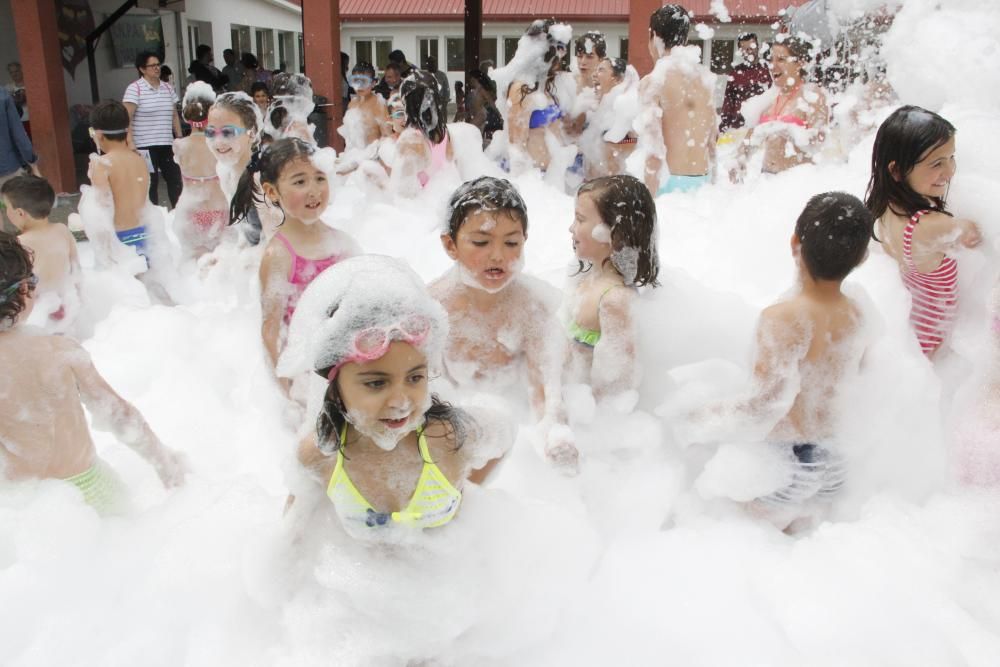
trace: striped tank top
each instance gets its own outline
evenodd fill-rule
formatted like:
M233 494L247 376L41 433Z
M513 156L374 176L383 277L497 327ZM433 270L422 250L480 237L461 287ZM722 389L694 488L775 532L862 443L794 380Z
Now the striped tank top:
M936 269L928 274L917 271L912 258L912 239L914 230L921 216L929 211L921 209L912 216L904 229L902 238L904 266L901 270L902 281L912 296L910 319L924 355L931 356L939 348L952 328L957 308L958 284L958 266L956 260L946 255Z

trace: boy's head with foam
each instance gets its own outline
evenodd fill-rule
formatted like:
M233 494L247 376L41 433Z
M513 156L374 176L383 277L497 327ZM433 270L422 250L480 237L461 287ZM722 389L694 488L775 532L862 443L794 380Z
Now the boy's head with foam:
M33 301L32 294L36 280L33 273L33 260L30 250L22 246L16 237L4 232L0 232L0 331L12 328L18 320L30 314Z
M667 4L654 11L651 16L649 28L651 44L658 38L662 43L662 48L667 49L686 45L690 28L690 16L687 10L679 4ZM655 58L660 54L653 52Z
M524 201L511 183L503 179L484 176L465 183L456 190L449 201L441 241L448 256L456 262L463 284L495 294L508 285L521 269L523 248L527 232L527 213Z
M5 182L0 189L0 196L7 211L8 216L13 224L23 230L24 217L38 220L48 219L55 202L55 194L53 189L46 179L32 175L22 175Z
M90 113L90 124L94 134L95 142L99 143L98 148L103 148L100 144L104 142L121 143L126 142L130 123L129 113L123 104L115 100L106 100L95 106Z
M861 201L852 195L842 192L828 192L813 196L806 205L796 223L792 244L797 250L803 268L813 280L841 281L864 260L874 222L872 215Z

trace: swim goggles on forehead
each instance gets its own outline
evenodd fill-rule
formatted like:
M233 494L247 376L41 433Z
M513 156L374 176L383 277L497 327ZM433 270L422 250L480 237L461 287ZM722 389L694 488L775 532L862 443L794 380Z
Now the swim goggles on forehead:
M405 119L406 115L405 109L401 108L395 108L389 114L391 118L398 120Z
M559 41L556 41L554 46L555 46L556 51L561 51L565 53L567 50L567 44L563 42Z
M401 340L415 346L422 344L426 339L430 331L431 323L429 319L422 315L412 315L396 323L383 327L370 327L363 329L356 334L352 342L352 350L327 373L327 380L332 381L340 369L348 363L371 362L384 356L393 340Z
M100 132L105 135L119 135L128 133L128 128L123 129L111 130L106 130L96 129L93 127L88 127L88 133L91 139L96 138L96 133Z
M38 281L36 274L32 273L28 277L19 279L9 285L0 292L0 304L5 303L19 290L23 284L27 284L29 290L33 290L37 287Z
M371 86L373 82L373 78L370 76L362 74L352 74L348 79L349 83L356 88L366 88Z
M223 139L230 140L247 132L247 129L231 125L226 125L219 128L209 126L205 127L204 134L206 138L211 139L218 137Z

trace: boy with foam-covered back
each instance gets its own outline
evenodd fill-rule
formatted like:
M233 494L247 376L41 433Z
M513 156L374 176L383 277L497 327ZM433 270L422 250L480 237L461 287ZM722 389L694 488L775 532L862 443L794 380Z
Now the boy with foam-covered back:
M824 510L844 482L844 464L837 447L837 405L846 377L858 370L866 345L861 311L856 303L841 291L842 282L865 258L874 220L862 202L853 196L839 191L812 196L797 220L790 244L798 268L799 288L789 297L765 309L760 316L756 337L752 390L748 397L733 404L698 412L702 415L714 413L728 423L748 421L769 430L766 439L769 449L776 454L784 481L779 488L750 502L749 509L754 515L766 517L781 529L797 529Z
M70 337L43 335L35 328L19 326L30 314L34 304L34 289L38 282L33 270L31 253L11 235L0 232L0 365L4 370L0 379L0 442L0 480L53 479L68 481L79 488L87 502L100 511L111 511L121 506L120 484L114 472L97 456L81 402L86 405L98 427L107 429L151 463L166 487L180 485L187 467L182 456L162 445L139 411L115 392L95 368L88 353Z
M72 322L79 305L79 284L81 273L75 239L66 225L50 223L48 219L55 201L55 194L52 187L45 179L32 175L14 177L0 186L0 199L12 223L20 231L19 242L33 254L34 272L38 279L35 310L42 309L47 317L44 326L49 331L64 332Z

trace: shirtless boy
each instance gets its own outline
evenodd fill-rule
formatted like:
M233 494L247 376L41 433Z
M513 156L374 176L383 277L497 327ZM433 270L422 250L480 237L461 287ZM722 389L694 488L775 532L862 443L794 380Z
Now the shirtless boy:
M736 414L759 423L774 424L767 438L787 467L786 484L772 493L752 501L748 509L755 515L767 518L782 530L795 531L820 515L844 483L844 464L837 450L836 408L845 378L858 370L865 349L861 313L857 305L840 290L843 279L865 259L874 219L859 199L838 191L813 196L799 216L790 245L798 267L800 288L792 297L766 308L761 314L757 334L752 397L735 405Z
M647 146L650 153L646 162L644 181L653 195L693 190L710 181L718 125L712 97L715 76L700 61L694 50L681 48L687 44L690 21L687 11L679 5L667 4L653 13L650 20L649 51L656 62L653 72L642 79L639 92L641 106L644 110L635 124L640 144Z
M19 326L32 311L36 281L30 253L11 235L0 233L0 366L5 369L0 380L0 394L7 398L0 402L0 477L14 481L33 478L66 480L78 487L87 501L100 511L113 510L118 504L116 475L97 456L81 401L87 406L96 425L109 429L122 441L151 463L165 486L172 487L182 483L186 470L183 457L162 445L137 409L118 395L99 374L86 351L70 337L44 335Z
M99 152L103 154L100 158L92 159L91 170L91 179L95 187L108 186L114 203L114 227L119 240L149 260L147 248L148 232L140 219L148 201L149 175L146 161L128 145L129 116L125 106L116 101L106 101L95 106L90 115L92 137Z
M386 108L386 102L382 97L373 93L375 74L374 68L370 63L360 62L353 69L349 81L357 94L351 101L348 108L348 112L355 110L364 125L364 145L368 146L389 133L388 125L389 117Z
M55 194L50 184L43 178L27 174L7 181L0 189L0 198L12 223L20 231L19 242L32 253L35 273L38 281L34 296L38 306L47 309L46 330L63 332L72 321L79 303L79 282L81 274L75 239L65 224L50 224L48 219L55 200Z

